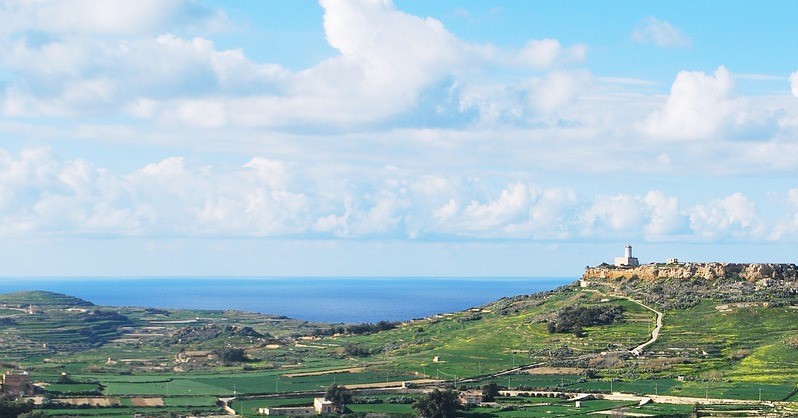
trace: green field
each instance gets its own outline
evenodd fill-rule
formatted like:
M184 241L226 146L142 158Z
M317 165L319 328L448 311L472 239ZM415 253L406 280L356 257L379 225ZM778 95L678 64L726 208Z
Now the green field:
M0 309L0 334L7 368L25 369L47 397L110 396L120 398L121 407L65 410L47 409L50 415L93 416L128 416L139 411L177 412L214 411L216 397L238 396L233 408L254 417L258 407L310 402L332 384L354 387L358 385L417 383L432 379L456 387L477 388L489 382L519 391L618 392L630 394L795 402L798 379L798 350L793 337L798 334L798 310L782 304L770 307L757 304L718 310L723 301L706 299L686 308L665 310L664 326L657 341L639 358L628 351L649 338L656 317L652 311L605 288L587 292L572 286L543 294L506 298L480 308L401 323L391 330L362 335L324 335L326 325L242 312L161 310L98 307L68 296L44 293L0 295L5 306ZM462 413L470 417L583 416L628 404L598 400L584 402L580 408L559 398L512 397L500 399L501 408L479 407ZM550 332L549 325L563 308L574 305L602 310L622 309L621 320L602 325L588 325L575 332ZM373 412L406 417L414 413L408 404L380 403L349 405L353 413ZM687 414L690 407L673 405L646 405L638 412L659 416ZM163 397L165 407L133 407L131 398L139 396ZM233 362L221 361L223 350L241 348L249 360ZM276 395L281 398L249 399L245 397ZM492 374L518 368L527 368L498 376Z

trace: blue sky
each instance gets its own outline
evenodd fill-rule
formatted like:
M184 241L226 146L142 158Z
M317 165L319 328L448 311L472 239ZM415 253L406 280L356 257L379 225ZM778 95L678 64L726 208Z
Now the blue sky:
M241 275L342 276L577 276L585 265L611 260L630 241L642 262L666 260L794 262L798 228L798 63L795 59L796 2L573 2L354 0L290 1L54 1L0 3L0 63L0 276L237 276Z

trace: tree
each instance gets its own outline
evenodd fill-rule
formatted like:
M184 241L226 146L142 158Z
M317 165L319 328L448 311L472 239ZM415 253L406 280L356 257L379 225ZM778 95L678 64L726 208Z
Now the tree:
M0 399L0 418L15 418L24 413L30 412L33 408L33 402L23 402L15 401L8 399Z
M333 384L327 390L325 395L325 399L332 402L336 410L343 413L344 406L351 401L352 396L350 391L344 386Z
M419 398L413 403L412 407L417 413L419 417L430 418L454 418L456 414L456 410L459 405L458 394L451 390L441 391L435 388L433 391Z
M219 352L219 358L225 363L239 363L248 361L249 359L244 349L240 348L225 348Z
M490 402L494 401L499 394L499 388L498 383L492 382L482 386L482 400Z

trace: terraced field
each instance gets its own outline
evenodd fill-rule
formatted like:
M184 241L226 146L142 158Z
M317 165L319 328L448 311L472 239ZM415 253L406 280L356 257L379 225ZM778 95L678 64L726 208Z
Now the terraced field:
M98 307L72 297L43 293L0 295L0 336L7 367L24 368L50 397L100 396L118 400L118 406L70 411L68 415L125 416L138 411L182 412L215 410L216 397L236 396L245 416L253 416L265 400L246 398L292 394L290 399L268 398L271 404L310 399L334 384L356 387L379 386L401 388L406 382L419 384L434 381L456 387L474 387L493 382L521 393L530 390L609 393L773 401L795 400L798 378L798 355L794 337L798 328L798 310L782 303L775 306L754 303L731 305L708 299L688 308L666 310L659 340L638 357L628 351L650 338L655 318L654 312L608 288L584 290L574 286L540 294L506 298L480 308L401 323L389 330L361 335L317 336L330 326L243 312L197 311ZM538 398L503 399L504 409L481 408L463 412L463 416L582 416L631 406L618 401L591 401L580 408L557 399L545 402ZM549 325L568 306L622 310L621 320L604 325L585 326L577 332L551 332ZM401 416L413 413L408 404L353 404L352 412L377 412ZM656 416L679 416L691 412L690 407L660 405L644 407L640 412ZM239 347L248 360L232 362L221 361L222 350ZM66 414L65 410L50 408L48 414Z

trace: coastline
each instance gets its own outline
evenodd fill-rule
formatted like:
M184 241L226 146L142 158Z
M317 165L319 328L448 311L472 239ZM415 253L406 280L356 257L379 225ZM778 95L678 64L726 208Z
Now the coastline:
M50 278L0 279L0 293L24 290L46 290L76 296L98 305L214 310L238 310L285 316L308 321L338 323L375 322L383 320L400 321L476 307L501 298L543 291L574 282L577 278L468 277L464 278L398 277L365 278L315 277L216 278L208 277L129 278Z

